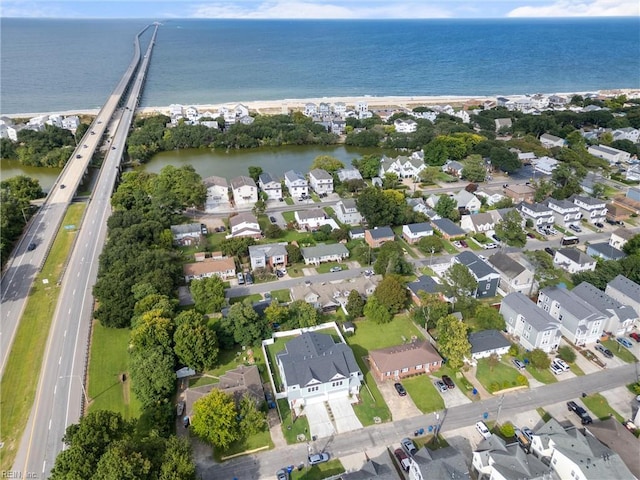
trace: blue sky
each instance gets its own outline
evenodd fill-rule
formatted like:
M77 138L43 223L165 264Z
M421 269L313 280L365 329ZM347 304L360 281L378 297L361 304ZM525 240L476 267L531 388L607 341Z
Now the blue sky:
M0 17L69 18L140 18L157 19L178 18L295 19L356 19L431 18L495 18L518 17L565 17L640 16L640 2L636 0L413 0L211 0L205 1L181 0L3 0L0 6Z

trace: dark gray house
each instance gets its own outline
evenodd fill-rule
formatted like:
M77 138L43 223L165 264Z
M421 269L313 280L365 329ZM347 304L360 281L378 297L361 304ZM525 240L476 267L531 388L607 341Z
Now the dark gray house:
M482 298L495 296L500 279L500 274L494 270L491 266L481 259L475 253L468 251L463 251L455 257L452 261L465 265L478 283L475 298Z

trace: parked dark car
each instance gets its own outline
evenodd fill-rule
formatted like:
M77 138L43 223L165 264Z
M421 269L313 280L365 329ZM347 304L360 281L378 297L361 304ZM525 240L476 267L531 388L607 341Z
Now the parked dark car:
M394 454L396 458L402 469L408 472L410 468L411 463L407 455L402 449L399 448L394 451Z
M466 241L464 240L460 240L460 244L463 246L461 247L468 248L468 245Z
M406 396L407 394L406 390L400 382L394 384L394 387L399 395L400 396Z
M573 412L580 417L582 425L590 424L592 423L592 419L585 409L572 400L567 403L568 410Z
M630 334L629 333L629 337L636 341L640 343L640 334L634 332Z
M269 219L271 223L275 224L277 221L275 217L274 216L270 216Z
M594 348L600 352L606 357L609 358L613 358L614 355L613 354L610 350L603 345L598 343L599 344L596 344Z
M492 236L492 237L495 241L500 242L501 242L501 241L500 237L495 234L493 235Z
M597 222L593 224L598 228L604 228L604 224L600 223L601 222Z
M277 479L278 480L289 480L289 475L286 469L280 469L277 473L276 471Z
M544 251L549 254L553 256L555 255L555 251L551 248L549 247L545 247Z
M447 387L447 388L451 389L455 388L455 384L454 383L450 377L446 375L443 375L442 377L442 381L444 382Z
M534 238L536 238L534 234L530 232L526 232L528 233L526 234L528 238L536 239Z

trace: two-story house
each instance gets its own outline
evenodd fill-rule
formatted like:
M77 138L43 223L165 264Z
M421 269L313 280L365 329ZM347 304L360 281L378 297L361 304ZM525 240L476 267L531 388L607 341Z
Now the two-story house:
M287 249L286 251L287 242L280 242L278 243L248 246L251 268L253 270L260 268L265 268L269 267L273 269L286 266L287 260Z
M365 230L365 242L372 248L379 248L383 244L389 241L393 241L395 239L395 235L392 229L388 226L382 226L380 227L376 227L373 229L369 229Z
M211 176L204 179L203 182L207 189L207 195L205 203L205 212L210 213L220 206L225 206L229 204L229 185L226 178L215 176Z
M259 185L262 192L266 195L269 200L279 200L283 198L282 191L282 185L279 179L267 172L264 172L259 175Z
M562 336L559 322L542 309L537 307L530 299L520 292L514 292L507 295L501 302L500 311L506 323L507 332L517 338L520 345L529 351L539 348L548 353L557 350Z
M559 200L550 197L544 202L553 213L556 224L565 228L569 228L570 225L579 225L582 217L582 213L578 205L568 200Z
M621 250L628 241L636 235L634 232L625 228L618 228L612 232L608 244L617 249Z
M462 480L471 480L465 456L453 446L449 446L435 450L431 450L425 446L418 450L410 459L409 476L409 480L451 479Z
M487 259L488 263L500 274L500 280L499 287L504 293L521 292L525 294L530 294L533 290L535 281L533 272L506 253L496 253Z
M580 208L583 217L589 222L593 224L596 223L602 223L605 221L607 213L606 201L595 198L581 195L574 195L572 198L574 203Z
M457 161L448 160L441 168L443 172L458 178L461 178L462 174L462 170L464 169L464 165Z
M402 228L402 236L409 244L413 244L418 242L421 238L433 235L433 229L429 223L424 222L422 223L417 223L404 225Z
M522 202L516 207L517 209L525 220L531 219L535 227L543 229L545 228L552 227L555 221L554 213L549 206L542 203L528 203Z
M467 232L474 233L486 233L494 230L495 228L496 221L493 215L488 212L483 212L474 214L461 216L460 224L461 228Z
M182 246L189 246L197 244L201 241L205 226L200 223L189 223L191 224L172 225L170 228L172 235L174 244Z
M341 169L336 172L339 180L342 183L353 180L364 180L359 170L354 167L347 167L342 169Z
M284 173L285 180L285 184L288 189L291 196L297 198L301 198L307 196L309 193L309 188L308 183L306 179L302 173L292 170L290 170Z
M479 213L481 205L481 201L473 194L464 189L463 189L458 192L453 197L456 201L458 210L468 212L472 214Z
M426 168L424 160L415 156L398 156L397 158L393 159L383 155L380 164L379 176L383 178L386 173L394 173L400 178L412 178L417 179L420 172Z
M636 128L630 127L623 127L612 131L613 140L628 140L634 143L640 143L640 130Z
M352 351L345 343L336 343L331 335L320 333L306 332L286 342L284 350L276 354L276 362L290 408L298 410L306 405L325 402L332 398L347 398L353 395L358 395L363 379L363 374L358 366Z
M492 297L496 295L497 289L500 279L500 275L487 263L481 259L474 253L470 251L464 251L452 258L452 263L459 263L466 266L478 283L475 295L476 298Z
M514 203L523 202L531 203L533 200L535 192L534 188L528 185L514 184L509 184L504 188L504 192L506 196L512 199Z
M338 281L315 283L310 285L300 284L293 286L290 291L292 301L302 300L321 312L330 312L341 308L345 314L349 295L351 291L357 291L362 298L366 299L373 294L383 276L379 275L373 275L371 276L361 276L342 281Z
M589 146L587 150L589 154L607 160L610 164L614 164L624 162L628 162L630 158L630 154L628 152L624 151L605 145L593 145Z
M631 306L623 304L588 282L582 282L572 290L573 294L578 296L588 304L595 310L603 314L607 319L603 331L612 332L615 336L624 335L630 331L638 318L638 314Z
M354 199L349 198L347 199L343 199L335 204L334 211L338 220L342 223L348 225L358 225L362 223L363 218L357 208L356 203Z
M233 257L211 257L199 262L185 264L183 267L183 273L185 280L187 283L194 280L218 276L223 280L234 279L236 276L236 272L235 261Z
M472 457L472 468L479 479L503 480L520 480L524 479L535 480L562 480L555 473L552 467L524 450L515 441L508 444L498 435L493 435L479 443Z
M588 255L575 248L563 248L556 250L553 261L556 266L565 270L572 274L583 271L594 271L596 266L596 260Z
M322 208L314 208L314 209L298 211L294 212L294 217L300 229L314 230L318 228L323 225L326 218L326 214Z
M309 172L309 182L311 187L318 195L322 195L326 194L333 193L333 176L326 171L322 169L314 169Z
M540 289L537 305L547 312L560 323L560 328L563 336L576 346L582 346L593 343L601 337L607 318L578 296L565 288L554 286Z
M394 127L397 132L402 133L411 133L416 131L418 126L417 122L411 119L401 119L399 118L394 121Z
M301 254L306 265L317 265L328 262L340 262L349 257L349 251L343 244L337 243L339 244L318 244L314 246L301 248Z
M229 218L230 230L230 234L225 237L227 238L245 237L262 238L262 233L257 218L251 212L244 212Z
M258 199L258 190L255 182L252 178L245 176L239 176L231 179L231 185L234 201L236 206L245 206L254 205Z
M640 285L622 275L617 275L615 278L608 282L605 291L606 294L623 304L631 306L640 317Z
M547 133L540 135L540 141L545 148L562 147L566 146L567 141L559 137Z

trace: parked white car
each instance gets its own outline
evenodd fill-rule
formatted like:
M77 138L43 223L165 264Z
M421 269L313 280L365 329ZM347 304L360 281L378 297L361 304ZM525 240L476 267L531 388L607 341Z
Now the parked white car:
M486 439L490 438L492 434L491 433L485 423L481 421L480 421L476 423L476 428L485 440Z
M553 360L552 363L564 371L568 371L570 370L570 366L563 360L559 358L557 358Z

